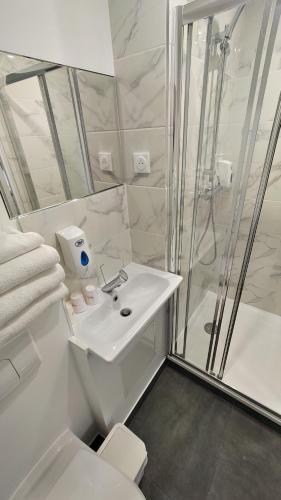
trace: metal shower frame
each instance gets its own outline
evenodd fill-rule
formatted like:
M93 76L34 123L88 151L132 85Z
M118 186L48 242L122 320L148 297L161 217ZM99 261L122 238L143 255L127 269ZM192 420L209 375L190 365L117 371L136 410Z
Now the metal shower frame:
M244 282L253 244L264 195L280 130L281 118L281 100L279 100L260 185L257 203L253 214L252 225L242 266L220 368L218 375L213 372L216 356L220 330L229 283L241 217L246 193L246 189L266 85L269 67L279 21L281 0L265 0L263 17L252 78L244 127L250 134L244 134L239 157L239 173L236 185L237 199L234 195L233 218L229 231L222 263L217 300L205 372L183 359L186 345L186 331L182 354L177 354L177 332L179 291L171 303L172 329L169 358L173 361L231 395L281 425L281 417L261 404L231 388L224 384L222 380ZM169 126L173 127L169 147L170 154L169 161L169 270L180 274L181 270L180 256L181 252L184 206L186 133L188 125L188 93L184 106L184 118L181 107L183 87L188 88L190 79L190 65L193 22L208 17L207 40L210 35L212 19L215 14L246 4L248 0L197 0L189 4L174 9L174 51L170 69L170 95L170 110L171 122ZM185 76L182 72L184 28L187 24L187 47L185 65ZM190 266L188 276L186 311L188 315L188 295L190 291L192 269ZM275 11L268 40L266 38L272 7ZM206 46L205 65L203 79L203 86L206 79L206 64L209 48L207 42ZM205 111L204 97L201 106L200 129L203 125L202 117ZM200 140L202 143L202 130L199 137L197 166L200 161ZM196 216L196 200L193 212L193 233ZM267 43L266 57L262 59L265 43ZM194 246L194 234L192 235L190 255ZM197 168L196 184L198 187L199 177ZM258 85L258 77L261 73L261 80Z

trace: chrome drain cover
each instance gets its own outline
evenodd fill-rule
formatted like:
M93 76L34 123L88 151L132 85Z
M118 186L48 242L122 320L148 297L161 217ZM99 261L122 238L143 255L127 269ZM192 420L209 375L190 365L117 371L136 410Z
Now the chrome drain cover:
M206 323L205 323L204 327L204 331L209 335L211 335L213 326L213 323L212 322L208 322Z
M123 308L122 310L121 308L120 314L121 316L126 317L130 316L132 312L133 311L129 308Z

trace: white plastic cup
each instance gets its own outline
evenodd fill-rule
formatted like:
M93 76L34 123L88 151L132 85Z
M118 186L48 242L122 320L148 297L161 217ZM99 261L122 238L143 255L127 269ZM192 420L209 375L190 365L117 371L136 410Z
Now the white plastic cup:
M86 303L89 305L93 305L97 304L98 300L98 296L97 291L94 285L88 285L84 287L84 292Z
M80 292L75 292L70 295L70 300L73 310L75 314L80 313L86 310L86 304L82 293Z

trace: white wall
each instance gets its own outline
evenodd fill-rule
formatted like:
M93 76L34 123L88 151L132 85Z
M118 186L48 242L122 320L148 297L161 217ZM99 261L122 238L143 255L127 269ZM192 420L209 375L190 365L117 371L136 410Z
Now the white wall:
M56 438L66 427L70 427L76 435L88 440L94 436L96 430L90 408L78 375L73 357L67 339L71 334L63 308L60 303L50 308L37 320L31 324L30 332L39 352L42 362L39 368L30 378L8 397L0 402L0 500L8 500L14 490L23 479L30 469ZM9 221L4 205L0 196L0 231L8 225L14 227L18 224L16 220Z
M87 439L94 436L95 429L92 415L67 340L71 333L61 303L50 308L31 325L30 332L41 356L42 362L36 373L0 404L0 500L7 500L17 486L54 440L68 426L78 436ZM106 0L83 0L79 3L75 0L29 0L25 2L18 0L0 0L0 50L17 53L108 74L114 74L108 5ZM17 226L16 220L9 221L0 196L0 231L7 225Z
M32 323L30 331L39 352L42 362L37 372L26 382L0 404L0 441L1 445L0 458L0 500L8 500L14 490L37 461L61 432L68 426L80 437L86 437L89 430L92 438L91 429L93 418L77 373L73 358L68 345L67 339L70 333L65 314L61 304L57 304L48 309L40 318Z
M37 58L107 74L113 75L114 73L110 25L107 0L46 0L0 0L0 50Z

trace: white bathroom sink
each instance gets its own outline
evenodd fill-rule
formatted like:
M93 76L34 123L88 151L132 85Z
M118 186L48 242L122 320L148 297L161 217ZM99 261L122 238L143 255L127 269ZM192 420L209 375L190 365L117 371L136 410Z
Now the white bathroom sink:
M73 326L75 335L70 339L73 343L89 350L108 362L113 362L117 357L141 330L173 293L182 281L180 276L170 273L161 271L142 265L131 263L125 267L129 280L115 290L119 299L114 303L111 295L101 292L99 293L100 299L99 304L95 306L89 306L85 312L75 316L75 321ZM120 314L121 309L131 309L131 314L125 317Z

